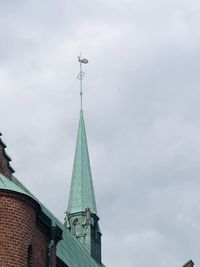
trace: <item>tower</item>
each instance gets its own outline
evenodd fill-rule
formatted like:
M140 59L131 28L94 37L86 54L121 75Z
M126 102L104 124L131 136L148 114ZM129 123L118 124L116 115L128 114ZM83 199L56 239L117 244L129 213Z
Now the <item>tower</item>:
M84 119L82 107L82 80L83 76L82 67L82 63L86 63L89 62L85 59L79 59L80 65L80 74L79 72L80 86L81 106L77 138L76 145L73 168L70 193L68 207L65 220L65 225L69 230L78 240L81 244L87 251L96 261L101 262L101 234L98 222L99 218L97 214L96 204L91 171L87 141Z

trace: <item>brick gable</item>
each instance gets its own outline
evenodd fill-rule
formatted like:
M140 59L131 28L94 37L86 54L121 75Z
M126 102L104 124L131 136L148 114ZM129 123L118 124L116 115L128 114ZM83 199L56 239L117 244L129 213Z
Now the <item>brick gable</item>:
M193 261L191 260L187 262L183 267L193 267L194 265Z
M14 171L12 167L10 165L11 158L9 157L5 151L6 146L1 139L2 134L0 132L0 173L7 177L7 178L11 179L12 175L13 172L14 174Z

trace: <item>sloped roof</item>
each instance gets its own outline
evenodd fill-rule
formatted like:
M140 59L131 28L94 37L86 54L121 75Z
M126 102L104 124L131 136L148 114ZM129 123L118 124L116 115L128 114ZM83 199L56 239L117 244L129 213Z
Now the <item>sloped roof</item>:
M74 161L73 168L71 183L70 195L69 199L68 212L70 214L83 211L84 212L86 208L90 208L91 212L97 214L94 190L93 186L91 170L89 156L87 141L85 126L83 114L83 110L80 111L80 116L78 130L76 145Z
M16 184L11 181L6 177L4 176L0 173L0 190L3 190L16 192L30 197L34 199L34 197L26 191Z
M62 237L63 239L58 243L57 248L57 257L64 263L68 266L71 267L103 267L104 265L96 262L83 247L79 244L78 240L74 237L72 235L69 231L52 213L38 200L37 200L40 205L43 212L51 219L53 224L58 226L62 229L63 233ZM14 184L17 188L21 188L22 191L27 193L27 195L29 195L33 196L31 192L21 183L19 181L17 178L13 177L12 180L13 182L10 181L10 183Z

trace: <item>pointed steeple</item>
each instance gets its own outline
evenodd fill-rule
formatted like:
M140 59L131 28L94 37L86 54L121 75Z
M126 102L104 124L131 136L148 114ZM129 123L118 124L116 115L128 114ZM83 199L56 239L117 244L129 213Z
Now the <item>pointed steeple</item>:
M78 130L75 153L72 175L68 209L67 210L65 220L65 225L69 230L77 239L80 243L95 260L101 263L101 234L99 226L99 218L97 214L96 204L91 172L89 156L83 112L82 107L82 97L83 93L82 88L82 79L85 73L82 70L82 64L87 64L88 60L84 58L79 57L80 68L80 72L78 78L80 81L80 98L81 106L79 123Z
M68 209L68 213L85 212L86 209L89 208L91 212L97 215L96 203L92 179L88 149L87 142L84 119L83 115L83 111L81 109L80 115L76 145L74 161L72 176L70 193Z
M73 168L69 201L68 209L66 213L65 225L69 230L77 239L80 243L88 252L95 260L101 263L101 232L99 226L96 205L90 165L89 154L88 150L86 134L83 113L81 109L78 130L75 153Z

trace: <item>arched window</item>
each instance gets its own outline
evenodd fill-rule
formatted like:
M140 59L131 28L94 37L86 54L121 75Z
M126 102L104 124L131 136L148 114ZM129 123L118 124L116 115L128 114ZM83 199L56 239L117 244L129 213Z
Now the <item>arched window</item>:
M33 267L33 252L32 245L29 245L27 255L27 267Z

